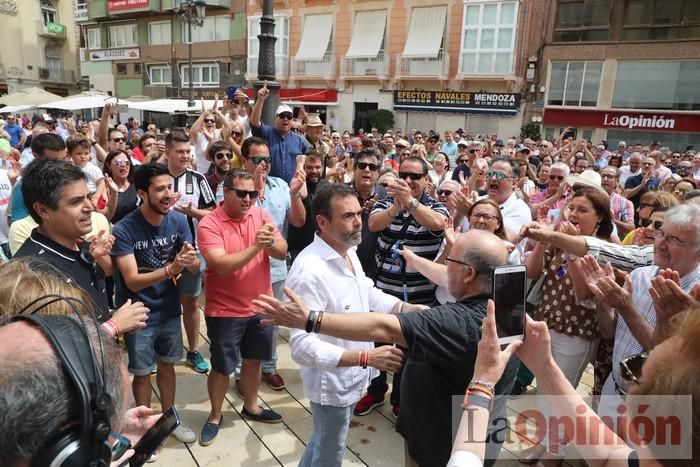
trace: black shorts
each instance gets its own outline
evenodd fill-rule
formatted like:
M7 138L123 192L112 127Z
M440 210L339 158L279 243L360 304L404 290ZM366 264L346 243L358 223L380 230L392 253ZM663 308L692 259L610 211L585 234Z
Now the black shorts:
M207 334L210 341L210 349L212 369L217 372L226 375L233 374L239 362L239 358L254 360L269 360L272 356L273 327L261 325L261 318L257 316L240 318L226 317L205 317L207 328Z

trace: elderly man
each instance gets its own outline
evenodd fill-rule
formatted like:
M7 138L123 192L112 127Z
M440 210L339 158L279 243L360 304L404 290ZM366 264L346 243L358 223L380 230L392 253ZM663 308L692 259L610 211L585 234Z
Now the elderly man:
M627 160L628 164L627 166L623 166L620 168L619 179L620 186L624 187L628 178L632 176L635 176L640 174L642 158L642 154L635 152L630 155Z
M320 118L317 114L311 114L307 116L304 125L305 133L305 137L310 149L320 153L324 156L324 158L328 156L330 151L330 146L325 143L322 139L324 125Z
M613 220L619 232L619 238L623 238L629 232L635 228L634 221L634 216L635 210L632 202L616 192L619 181L619 172L617 168L613 166L607 166L600 171L601 179L601 186L608 194L610 198L610 204L613 214Z
M569 168L565 163L557 162L550 167L548 189L538 192L530 197L529 202L533 219L537 219L541 215L546 215L552 209L561 209L566 201L566 193L564 189L567 185L564 182L569 174Z
M645 192L658 190L661 184L661 180L654 175L654 168L655 160L651 157L647 157L643 159L641 173L637 175L629 177L625 183L624 188L624 196L631 201L636 209L639 208L641 197Z
M307 141L299 134L290 131L293 118L293 109L285 104L279 105L275 112L275 124L273 128L261 122L261 117L264 103L269 94L266 84L258 91L256 100L249 119L253 135L265 138L270 145L271 161L271 176L282 178L285 182L289 183L296 172L296 156L307 152L309 148Z
M515 186L520 175L518 168L511 165L507 159L503 158L496 158L492 163L490 170L487 173L487 197L493 200L500 206L502 213L504 226L508 230L515 236L520 230L521 227L532 220L530 209L527 204L518 198L514 191Z
M432 260L436 257L443 237L444 219L450 215L445 205L434 199L426 192L429 179L428 172L428 165L425 160L415 157L410 157L401 163L398 180L391 183L388 188L388 197L376 203L370 215L368 222L370 231L379 233L377 244L378 252L376 283L378 288L407 302L431 305L435 298L435 285L418 272L405 267L396 256L400 245L404 248L414 251L422 257ZM355 415L364 415L370 412L373 408L382 404L387 390L386 373L382 373L374 379L366 395L355 407ZM391 397L392 411L396 417L400 409L400 371L394 374Z
M493 269L506 263L507 252L502 240L489 232L474 230L460 236L447 259L448 289L459 301L416 312L399 314L367 313L325 313L316 329L317 313L312 315L312 331L342 339L361 341L368 339L395 343L408 348L402 388L402 409L397 422L397 431L406 439L407 465L419 465L425 467L444 466L450 457L451 445L452 396L464 393L472 377L481 325L486 313L486 304L490 293ZM310 317L309 308L300 297L289 291L292 303L283 303L270 297L263 297L255 303L274 323L304 330ZM508 394L513 382L517 361L510 361L502 379L494 386L496 394ZM505 398L497 398L492 410L492 420L505 416ZM502 440L496 440L487 447L487 458L496 459Z
M422 307L407 304L377 289L365 274L354 248L361 240L362 208L350 186L332 183L319 190L311 208L319 228L312 244L303 250L290 270L288 286L316 309L328 315L344 315L354 311L376 311L382 313L415 310ZM298 330L290 330L290 344L292 356L301 366L301 374L304 392L311 402L313 431L299 464L303 467L341 467L346 439L353 408L372 376L378 372L374 369L395 370L401 365L402 353L399 349L387 346L374 349L370 342L356 342L308 333Z

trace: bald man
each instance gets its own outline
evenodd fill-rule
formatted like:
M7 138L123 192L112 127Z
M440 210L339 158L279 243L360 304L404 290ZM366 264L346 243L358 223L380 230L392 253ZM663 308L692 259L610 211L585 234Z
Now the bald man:
M442 305L426 310L400 314L362 313L324 314L318 332L338 338L359 341L391 342L408 348L401 389L401 408L396 427L406 441L406 465L427 467L447 465L452 447L452 413L459 413L461 400L453 400L453 395L463 395L472 378L482 322L486 314L486 305L491 293L493 268L506 264L507 252L502 240L487 231L471 230L459 237L447 260L448 290L460 301ZM305 329L310 309L292 291L286 290L293 302L283 302L264 296L254 302L273 323L294 328ZM500 381L492 381L496 395L510 394L519 361L515 358L508 365ZM503 427L491 423L505 416L505 396L495 400L491 413L490 432ZM503 439L492 440L487 447L487 465L491 465L497 458Z

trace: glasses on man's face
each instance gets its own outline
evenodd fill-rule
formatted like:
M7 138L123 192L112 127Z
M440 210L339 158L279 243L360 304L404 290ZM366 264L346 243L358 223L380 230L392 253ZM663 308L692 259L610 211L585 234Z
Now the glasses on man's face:
M110 140L117 143L120 142L124 142L127 140L123 137L119 137L121 138L113 138Z
M363 171L367 169L368 169L373 172L378 170L379 166L375 164L371 163L363 162L358 162L356 166L359 170Z
M564 180L564 176L560 175L554 175L550 174L549 177L549 179L553 181L553 180L557 180L562 181Z
M206 118L205 120L204 118L204 122L207 123L215 123L215 119Z
M658 229L654 233L654 237L658 240L665 241L677 247L682 247L688 243L684 241L675 236L670 235L662 230Z
M262 163L263 162L268 162L270 158L269 157L257 156L251 156L250 159L255 165L258 165Z
M496 219L496 216L490 214L484 213L472 213L470 217L470 219L476 220L481 219L482 219L487 222L490 222Z
M408 178L412 180L417 181L421 180L424 176L423 174L404 172L400 172L398 177L402 180L406 180L404 179Z
M293 114L291 113L282 113L278 115L278 118L285 120L292 120L293 118Z
M679 166L678 171L680 172L685 171L689 171L691 170L691 166Z
M229 159L232 157L232 153L230 152L223 152L219 153L216 153L215 155L215 159L219 160L224 159Z
M663 225L664 222L659 220L655 221L649 218L640 218L639 220L640 226L647 228L648 227L653 225L654 230L659 230Z
M497 172L489 170L486 174L487 178L493 178L495 177L497 181L501 181L507 178L510 178L505 173L501 172Z
M417 140L421 140L424 138L420 135L417 135L413 138Z
M620 369L622 378L629 382L632 382L636 384L640 384L642 373L642 368L648 357L648 353L635 354L624 359L620 362Z
M449 197L453 192L452 190L444 189L439 189L438 188L437 193L439 196L444 196Z
M255 200L259 196L259 192L257 191L251 191L236 189L232 187L225 187L227 188L231 191L235 193L238 198L243 199L247 196L251 199L249 200Z
M445 260L446 262L450 262L452 263L461 265L467 267L474 267L468 263L458 260L452 258L446 257Z

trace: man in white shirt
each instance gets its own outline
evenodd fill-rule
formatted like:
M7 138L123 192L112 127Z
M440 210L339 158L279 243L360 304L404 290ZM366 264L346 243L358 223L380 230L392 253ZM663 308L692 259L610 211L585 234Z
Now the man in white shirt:
M364 273L356 252L356 247L361 241L362 209L352 188L343 184L329 184L318 190L312 204L312 213L318 225L318 232L313 242L301 252L292 266L287 279L287 286L298 294L312 309L327 313L347 313L359 311L373 311L383 313L418 310L426 307L406 303L377 289ZM313 431L299 464L302 467L339 467L342 463L348 429L354 406L373 377L378 375L377 369L394 371L402 365L403 352L392 346L375 347L371 342L356 342L293 329L290 333L290 344L293 359L300 365L304 393L312 403Z
M521 227L532 220L530 209L525 202L518 198L514 191L515 186L519 178L518 168L511 166L510 162L504 158L496 158L492 164L490 169L487 173L487 197L496 202L501 208L504 226L508 232L509 239L515 239L520 231Z
M642 155L637 152L633 152L627 160L628 164L627 166L621 166L619 174L619 182L621 187L624 187L626 182L629 177L639 175L641 172L641 167Z

